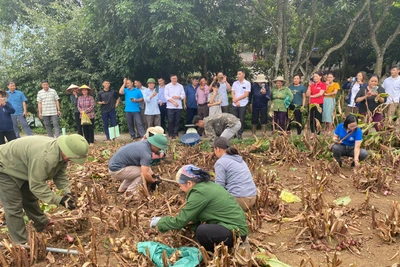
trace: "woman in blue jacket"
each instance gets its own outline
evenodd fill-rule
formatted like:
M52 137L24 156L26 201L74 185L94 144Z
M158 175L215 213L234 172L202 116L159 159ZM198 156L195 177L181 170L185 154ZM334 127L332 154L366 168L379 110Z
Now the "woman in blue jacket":
M2 90L0 90L0 145L5 144L5 138L9 142L12 140L16 139L16 137L15 133L13 129L13 125L11 115L15 113L15 110L11 104L11 103L7 102L8 94L8 93Z

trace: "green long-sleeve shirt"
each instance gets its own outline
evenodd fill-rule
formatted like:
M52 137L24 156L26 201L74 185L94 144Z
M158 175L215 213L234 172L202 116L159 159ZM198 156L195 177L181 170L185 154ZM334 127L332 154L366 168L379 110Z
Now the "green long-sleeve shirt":
M157 225L158 229L162 232L165 232L169 230L178 230L186 226L190 222L197 224L204 222L208 224L218 224L230 230L239 230L241 236L247 235L248 230L245 213L232 196L221 186L212 182L197 183L187 194L187 202L185 206L176 217L167 216L160 219Z
M289 96L291 101L293 100L293 96L294 98L292 91L288 88L289 87L283 86L280 91L277 86L272 89L271 96L272 101L273 105L272 110L274 111L278 111L285 112L288 110L287 109L284 104L284 101L287 96Z
M58 189L62 189L66 193L70 193L70 185L66 171L67 163L63 161L62 155L56 139L48 137L36 136L30 136L18 139L0 146L0 172L8 175L21 187L24 182L28 181L31 192L38 198L44 202L50 204L54 204L58 205L62 197L55 194L49 187L46 182L48 180L53 180Z

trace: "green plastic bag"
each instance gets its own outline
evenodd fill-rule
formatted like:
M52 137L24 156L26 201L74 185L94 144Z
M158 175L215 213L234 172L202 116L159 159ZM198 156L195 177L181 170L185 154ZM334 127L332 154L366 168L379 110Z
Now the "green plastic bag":
M169 247L161 243L148 241L149 242L139 242L137 246L138 246L138 251L146 256L146 246L148 248L152 262L158 267L163 267L162 254L165 249L168 258L178 249L181 251L181 257L175 264L169 266L178 267L194 267L198 265L202 260L202 255L198 249L194 247L183 247L177 248L179 249Z

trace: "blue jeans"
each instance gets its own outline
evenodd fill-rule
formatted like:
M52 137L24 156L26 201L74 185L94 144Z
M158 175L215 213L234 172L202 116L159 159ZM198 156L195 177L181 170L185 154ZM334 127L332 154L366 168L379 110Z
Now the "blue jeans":
M13 124L13 128L16 136L16 138L20 138L20 134L18 126L18 121L20 122L22 127L28 136L29 135L33 135L32 131L29 126L27 122L25 117L22 115L11 115L12 120Z
M43 119L46 130L49 137L54 137L53 131L51 123L52 122L54 127L56 138L58 138L59 137L61 133L59 124L59 120L58 115L53 115L51 116L43 116Z
M116 118L116 111L115 109L105 113L102 113L102 118L104 130L106 137L107 141L108 140L110 139L109 134L109 124L110 126L110 127L114 127L117 125ZM109 123L110 121L110 125Z
M145 135L145 131L143 125L140 112L126 112L126 119L128 126L129 132L132 139L136 138L135 128L135 124L138 130L139 136L142 137Z

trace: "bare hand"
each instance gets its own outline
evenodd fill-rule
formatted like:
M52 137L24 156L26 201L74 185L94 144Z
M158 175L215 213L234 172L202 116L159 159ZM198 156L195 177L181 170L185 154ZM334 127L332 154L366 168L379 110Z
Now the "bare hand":
M174 102L173 101L173 105L176 107L180 106L177 104L179 103Z
M27 113L25 110L23 113L23 117L26 117Z
M60 118L62 114L61 111L58 111L58 115Z
M171 98L180 100L182 98L179 96L174 96Z
M239 101L236 101L235 103L236 107L240 107L241 106Z
M42 114L39 114L39 118L42 119L43 119L43 118Z
M354 163L355 167L359 167L360 165L359 161L354 161Z
M185 111L187 109L187 105L185 103L184 107Z

